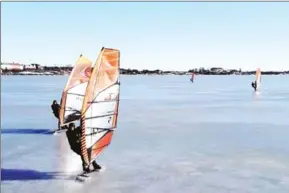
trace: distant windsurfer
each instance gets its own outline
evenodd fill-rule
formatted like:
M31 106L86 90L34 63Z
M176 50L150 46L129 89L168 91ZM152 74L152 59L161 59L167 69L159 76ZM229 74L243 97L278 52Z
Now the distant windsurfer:
M54 116L58 119L58 130L60 130L61 129L60 125L59 114L61 106L58 104L56 100L53 100L53 102L51 106Z
M67 137L70 147L76 154L80 155L82 162L83 171L86 173L89 173L90 171L89 165L87 165L83 158L83 157L81 154L81 127L79 126L77 127L76 128L74 123L70 123L67 129L66 133ZM92 163L94 170L99 170L102 168L96 163L95 159Z
M254 89L256 92L257 88L257 84L255 80L254 82L251 83L251 85Z
M193 83L194 82L194 78L195 74L193 73L192 73L190 81Z

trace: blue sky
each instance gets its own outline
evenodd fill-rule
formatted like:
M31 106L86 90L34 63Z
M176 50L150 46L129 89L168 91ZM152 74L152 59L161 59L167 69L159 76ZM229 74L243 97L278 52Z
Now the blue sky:
M74 64L81 53L94 62L102 46L121 49L121 67L125 68L148 69L185 70L202 67L210 67L217 66L228 68L255 69L259 67L263 69L289 69L289 3L261 2L257 3L245 2L208 2L200 3L196 2L178 3L167 2L157 3L143 3L137 2L133 3L99 2L62 2L39 3L1 2L1 62L10 62L28 63L35 62L43 65L66 64Z

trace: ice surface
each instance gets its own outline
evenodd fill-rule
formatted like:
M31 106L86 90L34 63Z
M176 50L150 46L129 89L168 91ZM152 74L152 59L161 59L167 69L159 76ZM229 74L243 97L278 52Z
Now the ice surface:
M121 76L121 96L119 122L111 144L97 161L106 169L102 172L93 174L93 178L89 182L82 184L74 181L73 177L81 169L80 158L69 149L65 133L54 135L49 134L49 130L57 128L56 119L53 115L50 106L53 99L60 100L62 90L66 81L67 76L1 76L1 179L1 192L8 193L12 192L31 193L45 192L62 193L84 192L89 193L101 192L110 193L158 193L162 192L171 193L225 193L229 192L240 193L289 193L289 187L289 76L263 76L260 95L253 93L250 84L254 76L196 76L194 83L189 82L190 76Z

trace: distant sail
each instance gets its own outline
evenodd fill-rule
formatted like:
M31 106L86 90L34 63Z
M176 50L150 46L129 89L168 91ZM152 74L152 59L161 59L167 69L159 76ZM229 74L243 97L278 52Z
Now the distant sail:
M195 73L193 72L191 76L190 82L191 80L192 84L194 81Z
M257 68L256 72L256 76L255 80L256 82L256 90L259 90L261 83L261 72L260 68Z
M81 143L81 153L86 163L89 164L110 144L114 130L117 126L120 86L119 74L120 60L120 51L115 49L102 48L102 49L97 59L94 67L87 87L85 96L84 98L81 116L81 128L82 132Z
M73 69L69 77L63 92L61 100L61 106L59 120L60 118L60 124L63 125L77 120L80 119L81 111L83 103L83 100L86 89L91 72L91 68L92 62L83 56L81 54Z

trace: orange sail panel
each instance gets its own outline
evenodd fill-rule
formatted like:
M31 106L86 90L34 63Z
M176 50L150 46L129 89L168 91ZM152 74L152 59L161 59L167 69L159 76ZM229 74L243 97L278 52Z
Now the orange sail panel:
M77 120L80 119L81 112L83 103L83 100L88 82L91 72L91 68L92 62L88 60L88 59L81 55L75 65L69 77L65 87L62 94L61 103L60 115L59 117L61 126L66 124Z
M102 49L97 59L88 84L83 102L81 117L81 127L82 131L81 146L81 152L83 157L87 164L89 164L110 144L114 130L117 126L120 86L119 74L120 60L120 51L115 49L103 48Z

